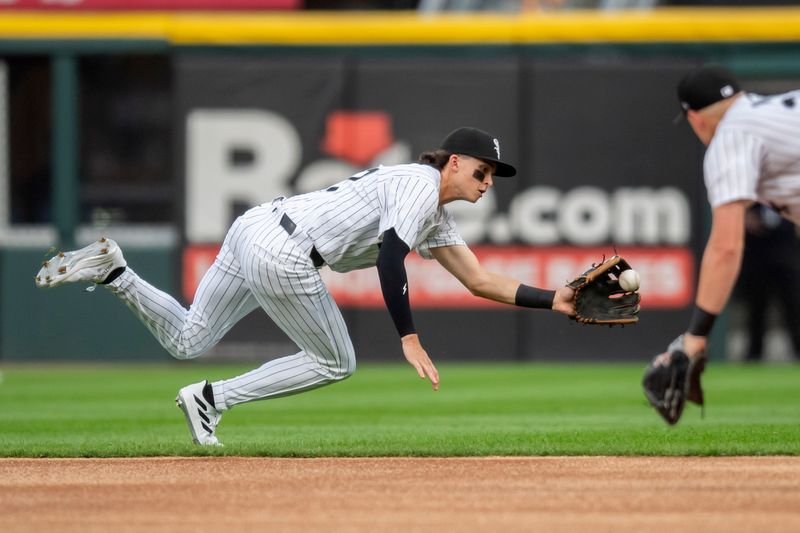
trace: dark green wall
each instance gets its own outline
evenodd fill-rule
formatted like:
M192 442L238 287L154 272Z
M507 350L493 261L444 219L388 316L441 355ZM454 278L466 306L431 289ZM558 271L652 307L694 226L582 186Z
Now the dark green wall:
M15 361L91 360L104 361L127 360L148 361L167 361L171 359L145 328L115 296L100 287L92 293L84 291L88 284L72 284L46 290L36 288L33 279L45 254L40 250L5 249L0 252L0 362ZM172 294L177 294L174 271L177 258L174 249L125 249L126 260L145 278L156 286Z
M440 58L450 56L488 59L511 54L523 59L534 58L546 60L572 58L591 63L601 59L614 61L635 58L651 62L654 66L665 61L685 60L719 62L735 69L740 75L753 78L800 78L800 43L705 43L653 44L631 43L558 45L458 46L280 47L186 46L171 47L167 43L140 41L12 41L0 39L0 55L35 54L61 58L61 73L54 82L54 114L67 124L74 119L74 109L69 109L69 89L77 74L75 58L90 54L114 54L147 52L186 56L211 54L289 58L313 57L326 54L371 58L414 57ZM0 247L0 361L87 360L109 361L120 360L167 361L172 360L127 308L104 290L86 293L81 286L70 286L44 291L35 288L33 278L43 257L42 251ZM176 249L126 249L126 258L144 278L173 294L178 294L176 270L180 258ZM56 221L61 241L67 242L74 231L77 188L55 188L56 202L61 209ZM55 137L53 154L74 153L79 142L68 129ZM54 165L55 174L75 178L74 160L69 167ZM723 323L714 332L722 336L726 332Z

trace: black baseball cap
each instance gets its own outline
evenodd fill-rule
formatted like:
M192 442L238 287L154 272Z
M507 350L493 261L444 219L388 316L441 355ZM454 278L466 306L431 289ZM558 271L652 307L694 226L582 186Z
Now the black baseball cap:
M739 83L735 76L725 68L714 66L704 66L690 72L678 83L677 94L684 115L689 110L699 110L736 94L741 90Z
M471 156L496 165L495 176L502 177L511 177L517 175L515 167L502 161L499 140L483 130L471 127L461 127L448 134L441 143L440 149L455 154L461 154Z

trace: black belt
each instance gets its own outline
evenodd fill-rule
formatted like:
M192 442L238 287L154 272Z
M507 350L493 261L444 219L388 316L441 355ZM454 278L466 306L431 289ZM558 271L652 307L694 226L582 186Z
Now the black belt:
M296 225L287 214L283 214L279 223L282 228L291 236L296 231ZM320 268L326 263L315 247L313 244L309 256L313 264L316 268Z

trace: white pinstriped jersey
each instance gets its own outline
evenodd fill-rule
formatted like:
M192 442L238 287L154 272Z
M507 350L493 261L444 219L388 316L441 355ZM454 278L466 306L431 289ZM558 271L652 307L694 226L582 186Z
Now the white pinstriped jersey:
M270 360L259 367L232 378L212 382L214 412L221 413L241 403L296 394L347 378L356 370L355 350L339 308L325 285L312 252L312 245L334 271L344 272L375 265L383 233L393 227L399 238L425 258L432 258L430 248L465 244L457 230L452 215L439 205L441 174L428 165L409 164L368 169L324 190L272 201L250 209L234 221L211 268L203 276L189 310L168 294L146 282L129 267L119 277L106 286L132 310L165 349L176 359L192 359L208 351L240 320L259 306L299 348L296 353ZM205 390L207 383L196 384ZM213 428L204 430L213 436Z
M465 244L457 230L453 217L445 208L438 205L439 199L440 172L431 166L419 164L405 164L390 166L383 166L363 171L326 189L288 198L283 202L282 207L295 223L309 236L317 250L332 270L342 272L374 266L378 255L378 246L384 231L393 228L401 239L423 257L431 259L429 248Z
M400 238L424 257L431 258L430 248L464 244L456 229L453 217L439 205L440 172L430 166L412 164L371 168L324 190L275 201L252 208L236 219L227 234L215 262L201 280L190 309L185 309L175 298L144 281L130 267L108 286L135 314L175 359L196 358L216 344L242 318L260 306L299 348L296 353L268 361L260 367L230 379L213 382L214 407L220 412L242 403L303 392L350 376L356 369L355 351L342 315L310 256L312 244L333 270L341 272L376 265L379 241L384 232L393 227ZM294 226L285 222L287 214Z
M709 201L712 207L739 200L749 199L772 206L778 213L800 225L800 90L771 96L762 96L745 92L728 110L720 122L704 158L704 172Z

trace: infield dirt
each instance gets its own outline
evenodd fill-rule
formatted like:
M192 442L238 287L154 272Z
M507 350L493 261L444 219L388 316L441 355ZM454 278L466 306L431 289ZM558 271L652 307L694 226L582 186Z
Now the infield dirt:
M7 533L49 531L75 532L322 531L330 532L435 531L679 531L685 532L800 531L800 457L509 457L469 458L330 458L308 459L230 457L184 458L169 457L122 459L0 459L0 530Z

